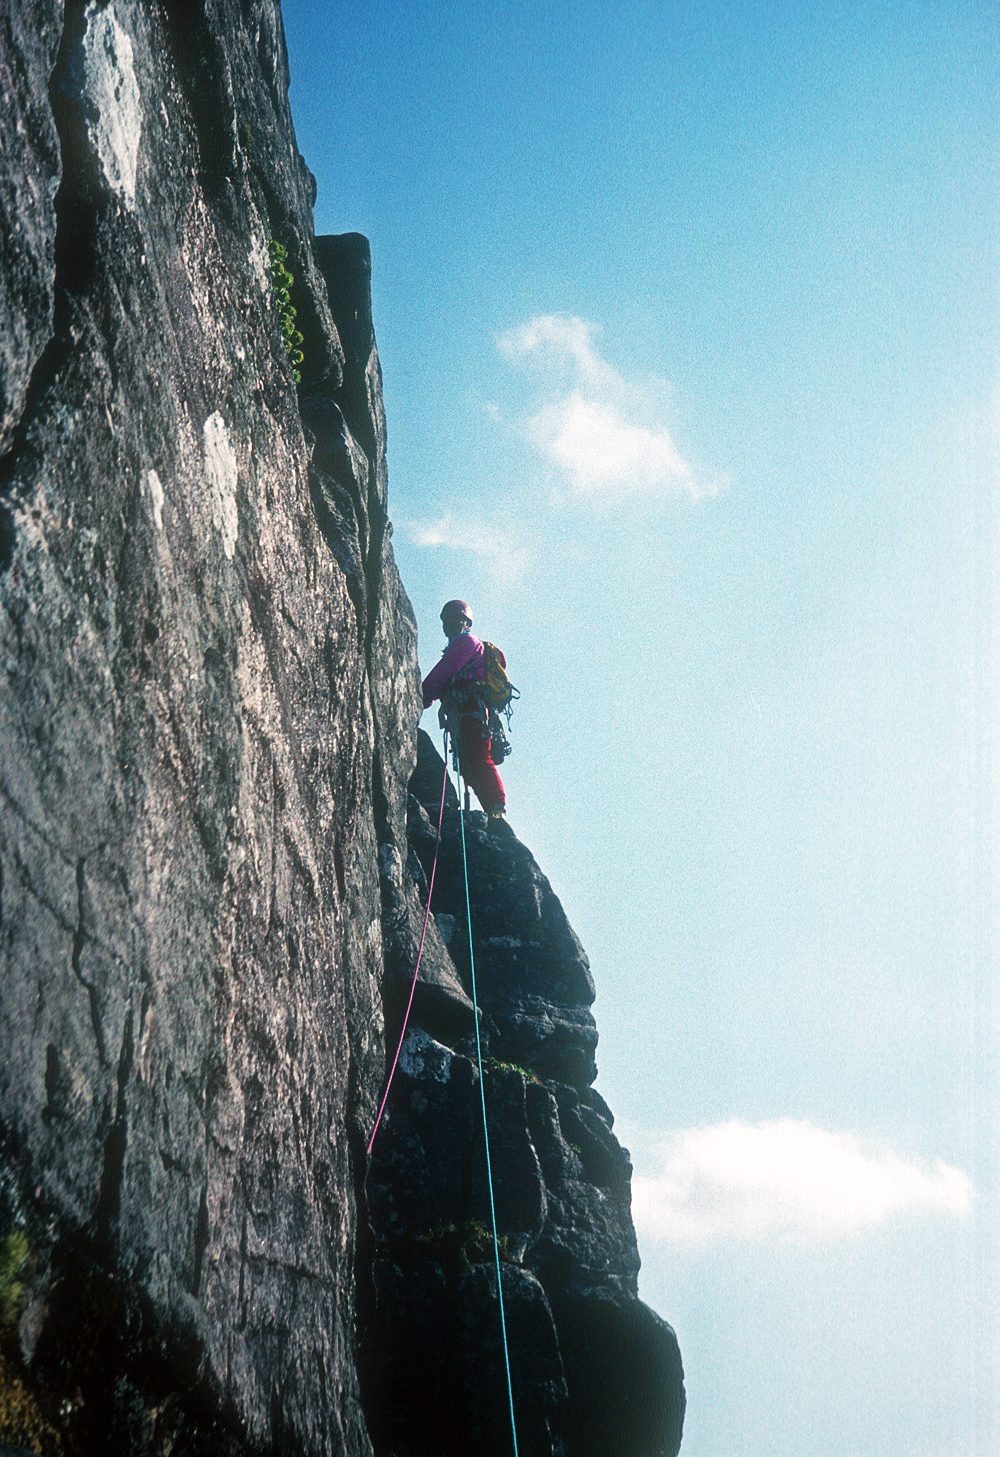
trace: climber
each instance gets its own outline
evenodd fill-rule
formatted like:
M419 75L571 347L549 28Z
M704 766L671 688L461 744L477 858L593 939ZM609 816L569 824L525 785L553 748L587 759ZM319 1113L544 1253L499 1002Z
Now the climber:
M446 721L457 748L460 773L475 792L488 817L489 828L493 830L505 825L505 791L491 753L491 739L484 690L486 675L484 663L484 643L471 633L472 617L468 602L452 600L445 604L440 615L448 643L438 664L424 679L422 685L424 709L439 697L442 701L442 721Z

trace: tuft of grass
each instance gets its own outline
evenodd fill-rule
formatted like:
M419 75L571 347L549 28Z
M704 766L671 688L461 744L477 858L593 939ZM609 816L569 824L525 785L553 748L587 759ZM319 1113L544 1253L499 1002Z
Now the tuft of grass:
M528 1081L537 1081L537 1075L533 1070L515 1062L503 1060L491 1057L483 1058L483 1067L486 1072L513 1071L518 1073Z
M489 1262L493 1257L493 1241L491 1232L481 1220L471 1219L444 1224L415 1237L398 1237L386 1243L383 1254L400 1264L414 1266L426 1260L434 1260L447 1271L456 1274L475 1264ZM498 1248L501 1259L512 1263L509 1235L500 1235L498 1241Z
M9 1443L34 1453L54 1457L65 1450L62 1438L43 1413L35 1397L14 1367L0 1350L0 1442Z
M238 133L241 146L250 165L254 167L258 166L254 134L250 124L244 120L239 124Z
M460 1269L468 1268L471 1264L484 1262L492 1256L493 1242L491 1233L481 1221L476 1219L468 1219L456 1224L446 1224L417 1238L417 1243L426 1246L431 1254L443 1263L457 1263ZM504 1244L504 1236L499 1241L502 1253Z
M7 1331L19 1320L25 1297L25 1287L23 1278L27 1273L29 1258L28 1240L22 1229L14 1228L0 1242L0 1331Z
M280 329L288 355L293 365L293 376L296 384L301 383L301 373L299 367L304 361L302 346L305 338L296 325L296 310L291 301L291 290L295 278L287 265L287 248L276 239L271 239L268 244L272 287L278 313Z

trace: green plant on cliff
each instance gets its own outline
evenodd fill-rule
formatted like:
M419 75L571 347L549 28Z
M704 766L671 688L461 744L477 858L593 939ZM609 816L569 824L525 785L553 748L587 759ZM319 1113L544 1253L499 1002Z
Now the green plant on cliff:
M293 366L293 376L296 384L301 382L300 366L304 359L302 348L304 336L296 326L296 310L291 301L291 289L294 282L294 277L287 265L287 248L274 238L268 243L272 287L279 317L279 325L286 349Z
M239 140L248 163L251 168L259 171L259 165L254 133L249 123L244 120L239 124L238 131Z
M481 1221L469 1218L459 1223L442 1226L418 1238L418 1242L425 1243L439 1255L445 1252L451 1253L457 1260L460 1268L466 1268L471 1264L487 1260L492 1252L493 1245L491 1233Z
M66 1450L61 1435L44 1414L35 1396L11 1361L0 1350L0 1441L46 1457L55 1457Z
M27 1295L27 1286L31 1279L33 1264L27 1237L21 1229L14 1227L0 1241L0 1440L39 1454L56 1454L63 1451L62 1439L43 1414L23 1372L16 1363L16 1330Z
M382 1250L383 1256L402 1266L415 1266L426 1260L434 1260L450 1273L455 1274L467 1269L473 1264L486 1262L493 1256L493 1236L482 1221L471 1218L456 1222L443 1224L427 1232L414 1236L398 1236L384 1243ZM509 1236L501 1235L497 1241L501 1260L513 1263Z
M516 1062L486 1056L483 1060L483 1069L488 1073L510 1071L516 1072L527 1081L538 1083L540 1080L537 1074L530 1068Z
M6 1331L18 1321L25 1298L24 1276L27 1272L29 1254L28 1241L23 1231L16 1228L10 1231L0 1243L0 1331Z

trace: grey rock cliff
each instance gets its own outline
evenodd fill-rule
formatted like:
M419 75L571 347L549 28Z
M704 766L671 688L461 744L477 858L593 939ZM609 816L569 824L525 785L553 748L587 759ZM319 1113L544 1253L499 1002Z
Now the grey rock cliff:
M426 1259L426 1235L481 1220L467 966L463 960L452 807L437 909L398 1089L370 1172L364 1153L415 948L430 839L415 736L420 707L415 624L391 554L381 377L372 321L369 247L361 236L313 237L314 184L295 146L278 0L23 0L0 9L0 879L0 1438L42 1452L353 1454L491 1449L493 1396L474 1410L468 1392L495 1348L489 1265L459 1239ZM592 1083L595 1039L587 961L533 860L515 841L495 847L472 825L474 903L495 908L482 949L480 1003L505 1166L498 1184L528 1452L588 1453L605 1427L626 1453L673 1452L679 1435L680 1371L666 1329L634 1299L637 1259L628 1208L628 1166ZM632 1342L651 1370L649 1428L625 1440L636 1383L621 1385L599 1353ZM419 1400L396 1361L402 1345L446 1323L466 1333L457 1367L427 1349ZM271 243L285 247L303 356L296 382L270 271ZM437 1436L410 1421L454 1406ZM443 1201L427 1208L429 1170Z
M19 1200L30 1203L36 1291L22 1319L25 1353L78 1451L143 1410L154 1444L209 1424L260 1450L369 1451L354 1362L355 1164L382 1070L380 913L376 844L405 838L404 792L417 707L414 622L391 561L386 514L385 436L373 337L349 317L345 359L320 265L330 256L364 313L366 245L356 238L313 249L310 178L293 144L280 16L276 4L150 5L117 0L113 4L24 5L6 14L4 106L22 108L3 164L10 306L3 353L3 576L0 588L2 959L0 1118ZM306 340L300 408L269 277L269 240L286 244ZM112 1271L120 1306L89 1352L76 1350L74 1334ZM179 1392L158 1356L170 1345L191 1367Z

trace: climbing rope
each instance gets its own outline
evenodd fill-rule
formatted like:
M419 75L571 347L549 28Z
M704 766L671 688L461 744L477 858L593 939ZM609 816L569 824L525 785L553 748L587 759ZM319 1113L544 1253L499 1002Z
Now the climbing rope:
M476 987L464 821L464 815L460 809L462 854L471 979L471 994L474 1012L475 1036L486 1161L486 1168L496 1272L502 1341L505 1365L513 1447L513 1457L518 1457L517 1436L512 1387L511 1369L506 1326L494 1197L485 1099L483 1067Z
M460 775L459 817L461 828L462 855L466 918L468 928L472 999L474 1014L475 1037L490 1209L502 1339L506 1376L514 1457L518 1457L517 1435L503 1293L486 1109L483 1064L478 1014L464 817L461 808L461 791L464 783L466 798L470 789ZM444 769L435 848L430 877L423 925L409 998L395 1055L388 1077L385 1091L367 1148L369 1156L385 1109L407 1028L425 942L442 833L444 805L447 781L448 735L447 729L444 736ZM453 747L457 772L457 750L453 736Z
M367 1154L370 1156L374 1141L386 1104L403 1043L414 998L419 970L424 947L429 918L434 881L438 860L442 832L444 803L447 783L447 748L445 747L445 762L435 848L430 877L423 925L410 992L396 1053L389 1074L384 1094L367 1147Z

